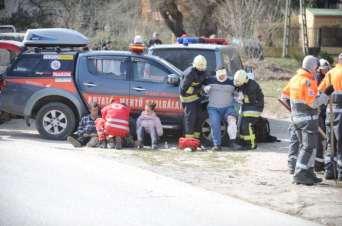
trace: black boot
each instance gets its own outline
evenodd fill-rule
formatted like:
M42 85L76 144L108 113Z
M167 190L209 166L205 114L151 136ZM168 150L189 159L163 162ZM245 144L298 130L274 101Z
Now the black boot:
M122 149L122 138L120 137L115 137L115 149L120 150L118 149Z
M107 148L107 144L106 140L103 140L99 142L99 148L106 149Z
M143 142L138 140L137 143L137 148L139 149L143 149L144 148L143 143Z
M300 171L295 173L293 178L293 182L296 184L299 184L306 185L310 186L315 184L315 181L314 181L312 176L309 170L300 170Z
M315 170L315 172L320 172L324 171L324 163L322 162L317 162L316 160L314 168Z
M111 138L107 139L107 148L111 149L115 148L115 144L114 139L112 136Z
M221 151L221 146L218 145L214 145L211 150L214 151Z
M236 140L231 140L230 147L234 150L247 150L245 148L236 142Z
M326 180L333 180L337 178L337 172L336 168L332 165L328 167L325 170L324 176Z
M314 182L315 183L321 183L322 181L322 179L318 177L317 176L315 173L313 168L310 168L309 171L311 175Z
M76 135L72 135L67 137L67 141L73 145L73 147L82 147L82 143L77 139Z

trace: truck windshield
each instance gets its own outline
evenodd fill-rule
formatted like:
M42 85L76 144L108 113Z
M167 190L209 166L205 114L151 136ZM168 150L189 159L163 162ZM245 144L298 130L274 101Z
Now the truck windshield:
M206 58L207 62L207 69L209 73L215 72L216 68L215 50L193 49L184 49L176 48L174 49L166 48L164 49L154 49L152 54L164 59L183 71L187 68L192 65L192 62L194 58L198 55L202 55Z

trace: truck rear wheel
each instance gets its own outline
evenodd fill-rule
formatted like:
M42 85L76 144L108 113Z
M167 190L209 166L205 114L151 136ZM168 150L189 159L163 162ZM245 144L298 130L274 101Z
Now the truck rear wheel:
M44 105L38 112L36 116L36 127L38 131L43 138L54 140L64 140L74 131L76 124L76 118L74 113L71 108L67 105L62 103L56 102L55 102Z

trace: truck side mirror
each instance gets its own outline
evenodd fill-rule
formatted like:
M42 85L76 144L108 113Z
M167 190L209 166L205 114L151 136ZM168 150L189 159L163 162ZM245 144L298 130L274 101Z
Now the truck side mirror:
M178 86L180 82L180 79L178 75L174 74L169 74L167 78L167 83L174 86Z

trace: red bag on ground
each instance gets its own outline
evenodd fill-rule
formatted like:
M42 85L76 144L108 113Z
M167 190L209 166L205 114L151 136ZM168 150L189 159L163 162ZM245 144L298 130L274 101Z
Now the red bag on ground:
M128 106L118 103L112 103L112 104L105 106L101 111L102 117L105 121L104 127L104 131L106 135L114 136L125 137L129 134L129 119L130 109Z
M196 151L200 146L200 140L195 138L190 138L183 137L179 138L179 145L178 143L179 148L183 150L184 149L189 148L193 151Z

